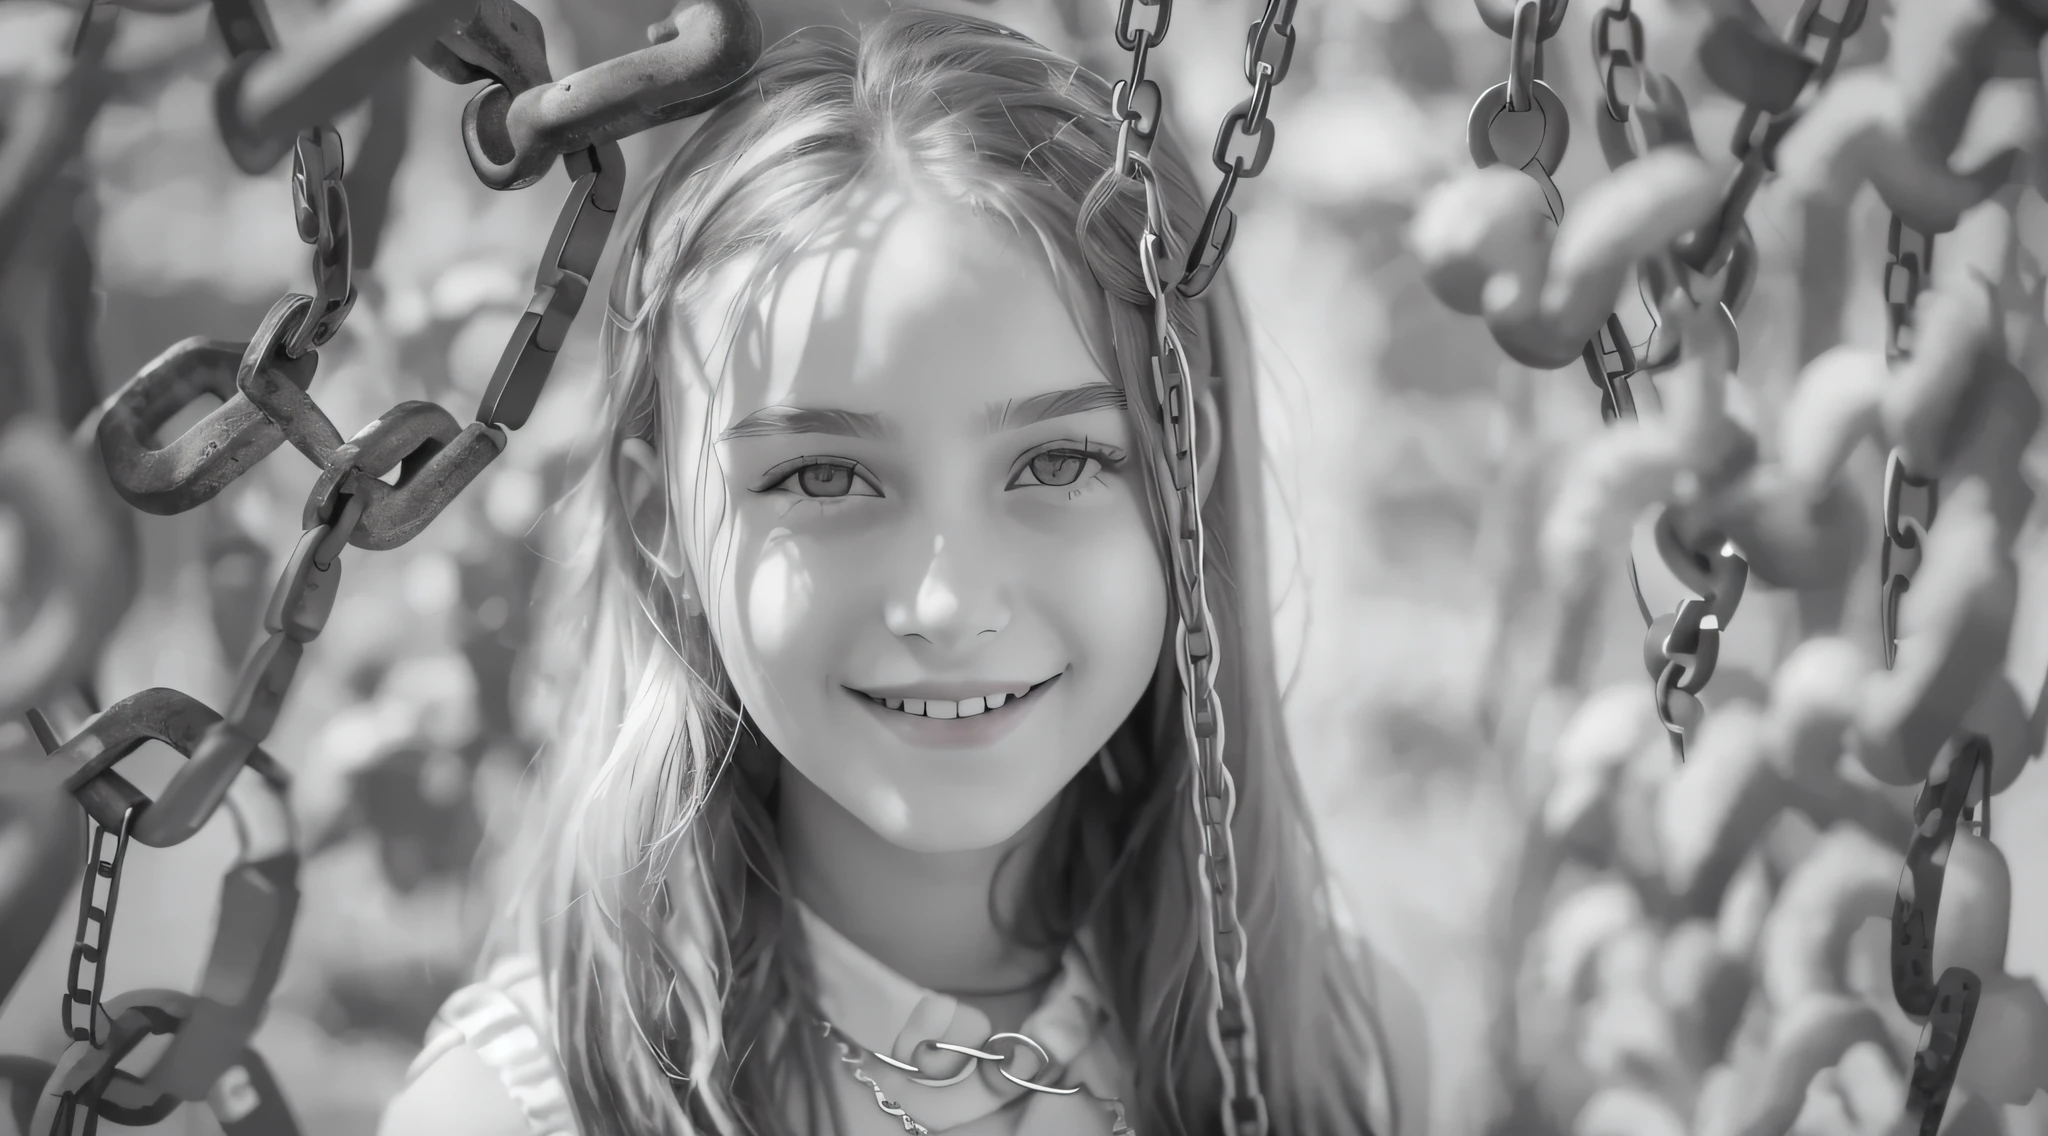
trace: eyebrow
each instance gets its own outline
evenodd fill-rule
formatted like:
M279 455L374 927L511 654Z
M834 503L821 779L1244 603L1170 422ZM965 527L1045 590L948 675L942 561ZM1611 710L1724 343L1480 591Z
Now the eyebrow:
M718 440L799 434L819 434L883 439L892 433L888 418L879 414L830 408L814 408L774 405L751 412L720 434ZM1128 404L1122 388L1102 382L989 404L984 427L991 434L1025 427L1043 421L1109 407L1122 408Z

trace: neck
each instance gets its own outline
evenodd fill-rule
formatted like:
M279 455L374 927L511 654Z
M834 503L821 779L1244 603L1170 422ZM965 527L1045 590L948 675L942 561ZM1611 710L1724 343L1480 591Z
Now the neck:
M1025 870L1053 815L1049 807L1008 841L990 848L937 853L909 851L886 840L785 763L782 768L777 817L780 844L794 894L841 934L904 977L935 991L958 993L1003 991L1027 984L1056 967L1058 952L1024 949L1010 942L998 926L991 908L1007 917L1017 910L1028 874Z

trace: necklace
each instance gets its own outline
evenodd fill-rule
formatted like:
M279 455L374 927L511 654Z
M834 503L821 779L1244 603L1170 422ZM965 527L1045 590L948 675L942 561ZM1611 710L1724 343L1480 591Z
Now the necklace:
M939 1088L958 1083L973 1073L982 1060L998 1062L998 1073L1011 1082L1032 1091L1060 1095L1076 1095L1085 1091L1081 1086L1064 1087L1042 1084L1012 1073L1007 1066L1019 1049L1029 1049L1039 1056L1041 1069L1051 1064L1049 1056L1040 1044L1019 1032L999 1032L978 1048L937 1041L919 1043L968 1056L969 1060L958 1073L945 1078L927 1078L919 1067L864 1049L827 1020L815 1019L824 1036L836 1044L839 1058L854 1079L872 1092L879 1110L902 1123L904 1131L915 1136L930 1136L930 1129L915 1119L865 1070L865 1057L870 1054L880 1061L910 1075L914 1082ZM1133 1136L1120 1098L1104 1098L1087 1093L1113 1115L1110 1136ZM1013 1043L1008 1053L991 1052L990 1047L1003 1042Z

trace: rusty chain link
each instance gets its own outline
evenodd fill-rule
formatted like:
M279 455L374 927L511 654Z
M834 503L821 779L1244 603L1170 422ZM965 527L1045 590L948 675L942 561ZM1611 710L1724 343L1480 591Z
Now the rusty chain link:
M308 392L322 346L337 333L357 297L341 136L326 122L296 125L350 104L367 91L369 63L462 38L447 25L455 10L524 16L530 45L539 45L539 23L507 0L356 3L337 8L321 25L327 41L281 51L262 0L212 0L213 20L234 61L215 90L219 132L239 166L254 173L293 153L291 186L297 234L311 249L312 293L282 296L246 344L186 339L140 370L77 433L96 442L110 483L135 508L169 516L205 503L287 440L319 469L302 516L303 533L262 618L267 636L244 661L225 715L165 687L142 691L94 713L64 739L41 712L29 714L53 768L95 827L62 1009L72 1048L48 1076L33 1131L68 1132L75 1121L154 1124L182 1102L207 1101L229 1136L275 1136L297 1130L271 1076L248 1043L275 983L296 912L298 856L284 769L260 745L276 724L308 644L320 635L333 611L344 548L393 549L422 531L498 454L532 412L594 276L620 204L626 171L616 138L707 108L759 53L759 24L744 3L677 10L652 48L605 72L593 68L569 135L587 140L544 157L564 157L573 185L542 255L535 290L467 427L433 402L403 402L346 440ZM235 812L244 855L224 877L215 941L197 996L140 990L102 1004L105 963L129 841L165 848L191 838L226 802ZM153 800L114 769L147 741L163 742L188 759ZM114 1068L137 1043L154 1034L171 1040L145 1079ZM80 28L81 54L104 49L115 6L89 4ZM206 395L222 405L161 446L153 434ZM170 12L153 0L120 0L125 7ZM678 85L694 85L691 101L672 98Z
M1950 740L1935 760L1913 804L1914 833L1909 843L1892 913L1891 977L1895 1000L1908 1016L1927 1019L1909 1074L1906 1108L1919 1121L1918 1136L1936 1136L1973 1024L1985 978L1964 967L1947 967L1937 978L1933 971L1934 947L1947 862L1960 825L1973 824L1983 839L1991 838L1992 756L1989 740L1967 732ZM1983 790L1981 819L1974 818L1969 796L1981 779Z
M472 168L484 185L501 190L523 188L546 174L556 159L598 150L652 127L698 114L718 103L747 72L761 51L761 25L748 0L680 0L669 17L649 29L650 46L587 68L557 81L550 77L541 22L514 0L482 0L472 4L472 13L416 53L422 64L454 84L486 83L464 107L461 133Z

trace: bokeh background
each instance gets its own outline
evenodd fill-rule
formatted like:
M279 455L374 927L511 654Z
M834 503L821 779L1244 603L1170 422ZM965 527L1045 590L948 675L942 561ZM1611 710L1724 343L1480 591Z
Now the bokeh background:
M1505 76L1506 48L1464 0L1307 0L1295 13L1301 47L1274 104L1279 150L1268 172L1236 195L1243 224L1230 262L1249 308L1261 370L1273 556L1289 722L1326 846L1365 930L1422 991L1427 1011L1431 1060L1433 1132L1449 1136L1564 1131L1572 1093L1533 1071L1514 993L1529 950L1528 874L1551 853L1538 821L1546 749L1572 707L1539 677L1560 618L1536 567L1535 533L1565 457L1600 428L1597 395L1575 368L1543 374L1509 363L1477 324L1444 310L1422 286L1403 231L1423 191L1469 163L1464 126L1476 94ZM486 919L492 856L521 838L508 822L549 711L546 687L530 687L531 585L548 549L542 513L564 488L592 382L598 301L585 306L542 404L502 458L423 535L394 552L349 555L340 607L306 661L268 747L292 769L308 859L292 953L259 1041L310 1136L368 1136L443 996L464 980ZM192 335L241 341L282 291L305 289L307 254L292 225L286 168L252 179L233 168L212 129L210 84L225 60L203 13L126 17L113 56L125 79L93 129L67 198L97 268L90 292L27 256L4 270L0 303L71 311L93 354L30 380L109 391L172 343ZM345 434L405 398L472 406L522 306L566 182L559 170L525 192L495 193L476 183L456 134L465 91L411 65L340 123L352 163L373 152L399 157L388 202L356 201L385 218L354 314L323 356L313 392ZM143 589L96 674L104 698L165 684L220 705L294 538L313 469L287 446L208 505L175 518L140 517ZM1751 215L1762 259L1757 293L1741 317L1744 386L1761 406L1781 394L1800 364L1834 342L1881 343L1885 211L1867 195L1845 205L1790 201L1767 185ZM172 851L135 850L124 884L106 988L190 985L198 971L235 834L222 820ZM1237 62L1252 9L1239 0L1178 0L1170 37L1154 61L1176 130L1200 153L1245 85ZM2015 883L2008 970L2048 972L2048 776L2035 763L2000 802L2000 836ZM522 0L544 20L556 76L639 47L663 0ZM1112 76L1123 73L1108 0L1000 0L974 6ZM1808 616L1792 600L1752 588L1706 701L1755 695ZM1736 118L1692 63L1704 6L1639 0L1652 65L1678 79L1710 150ZM1545 71L1583 129L1557 178L1567 202L1603 168L1590 129L1596 95L1586 43L1596 3L1574 0ZM0 1013L0 1052L56 1054L68 917ZM11 81L54 65L70 22L69 4L0 2L0 74ZM2041 525L2022 537L2022 598L2010 673L2030 700L2048 666ZM1643 682L1635 613L1618 574L1592 632L1591 686ZM829 0L758 0L770 35L860 15ZM1866 563L1848 593L1843 629L1874 636L1875 567ZM682 124L625 143L635 187L681 137ZM1885 31L1877 5L1844 66L1881 57ZM2003 1118L2013 1134L2048 1132L2048 1097ZM272 2L285 41L319 11L307 0ZM204 1110L186 1109L155 1132L217 1132ZM131 763L145 788L168 777L167 755L144 753ZM0 752L33 745L20 723L0 723ZM1856 457L1874 499L1882 454ZM1667 609L1676 585L1651 578L1652 605ZM1763 4L1777 24L1793 5Z

